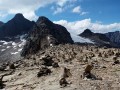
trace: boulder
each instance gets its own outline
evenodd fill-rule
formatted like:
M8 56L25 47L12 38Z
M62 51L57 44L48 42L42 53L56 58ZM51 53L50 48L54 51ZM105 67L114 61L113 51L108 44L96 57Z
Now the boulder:
M45 76L50 74L51 72L51 70L46 67L41 67L39 72L37 73L37 77Z
M62 87L66 87L68 83L65 78L61 78L59 82L60 86Z
M84 71L83 75L84 79L85 77L88 78L92 78L91 69L92 71L93 65L87 65Z
M53 58L48 55L46 56L41 59L42 65L48 66L52 66L54 62L52 59Z

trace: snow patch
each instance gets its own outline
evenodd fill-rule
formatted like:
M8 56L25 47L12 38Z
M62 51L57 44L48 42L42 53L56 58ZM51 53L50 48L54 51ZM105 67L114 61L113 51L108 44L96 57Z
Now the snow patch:
M3 45L7 45L9 43L5 41L3 44Z
M48 35L47 39L50 40L50 37Z
M51 47L53 47L53 44L50 44Z
M1 49L2 52L6 50L7 49Z
M8 46L6 47L7 49L11 47L12 46Z
M18 47L22 47L22 44L19 44Z
M18 49L18 52L22 51L22 47L21 49Z
M17 46L13 46L13 47L15 50Z
M26 40L24 39L22 39L20 45L19 43L18 47L22 47L24 44L25 46Z
M14 42L12 42L12 45L14 46L18 45Z
M11 43L11 41L9 42L5 42L7 41L0 40L1 43L3 43L3 45L7 45L7 44Z
M0 40L1 43L5 43L7 41Z
M14 55L18 53L19 52L11 52L11 55Z

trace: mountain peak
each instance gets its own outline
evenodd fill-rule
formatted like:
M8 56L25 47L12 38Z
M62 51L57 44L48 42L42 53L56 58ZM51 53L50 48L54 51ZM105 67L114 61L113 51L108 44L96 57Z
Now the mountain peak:
M34 24L34 23L30 21L25 18L24 17L22 14L19 13L15 15L15 17L6 23L4 25L0 26L0 38L9 37L11 37L23 34L24 33L28 33L28 32L32 27Z
M42 21L50 20L48 18L44 16L40 16L38 20L39 21L40 20L44 20Z
M53 24L48 18L44 16L40 16L37 21L36 23L39 25L43 23L49 25Z
M89 29L85 29L84 32L85 33L94 33Z
M87 37L94 35L93 34L93 32L89 29L85 29L80 35L80 36Z
M17 19L19 19L24 18L23 14L19 13L17 13L14 18Z

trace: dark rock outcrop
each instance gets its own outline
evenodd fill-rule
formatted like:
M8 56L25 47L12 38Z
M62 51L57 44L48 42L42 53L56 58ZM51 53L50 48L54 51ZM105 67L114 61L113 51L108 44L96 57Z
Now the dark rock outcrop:
M93 36L95 34L89 29L85 29L87 30L83 30L85 31L80 34L79 35L79 36L86 37L86 38L89 37Z
M62 87L66 87L68 83L66 79L67 78L61 78L59 81L60 86Z
M40 50L46 48L50 46L58 45L59 44L63 44L70 43L70 44L74 43L71 37L69 32L67 31L65 27L61 26L62 25L55 24L52 22L47 18L42 16L41 18L40 16L36 23L33 27L31 31L28 36L26 45L24 47L21 55L24 56L25 56L29 54L35 53Z
M14 18L9 21L1 26L0 29L0 38L11 37L26 33L27 33L34 24L34 22L32 22L24 18L25 17L21 14L16 14Z
M85 69L83 74L83 78L86 78L84 77L88 78L92 78L91 71L93 67L92 65L87 65Z
M53 66L51 65L55 62L52 60L52 56L51 58L48 54L48 56L44 57L41 59L42 63L42 65L49 66Z
M45 76L50 74L51 72L51 70L46 67L41 67L39 73L38 71L37 77Z

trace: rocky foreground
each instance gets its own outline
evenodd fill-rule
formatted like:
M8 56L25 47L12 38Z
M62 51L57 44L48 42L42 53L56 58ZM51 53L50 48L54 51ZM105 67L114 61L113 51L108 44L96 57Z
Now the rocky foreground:
M1 89L10 90L120 90L120 49L102 47L104 48L99 48L95 46L87 46L71 45L68 44L64 45L60 45L51 47L37 53L38 54L26 56L23 60L20 60L16 62L10 63L6 63L0 66L0 87Z

